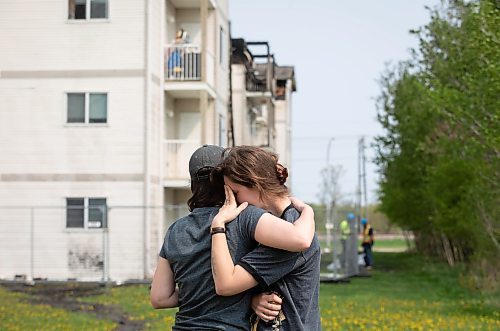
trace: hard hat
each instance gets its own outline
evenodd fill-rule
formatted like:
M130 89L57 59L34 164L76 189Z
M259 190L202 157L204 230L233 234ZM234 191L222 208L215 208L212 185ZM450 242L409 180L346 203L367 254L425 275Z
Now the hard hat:
M363 225L367 224L367 219L366 218L362 218L361 220L361 224Z
M353 220L355 219L355 215L352 213L347 213L347 220Z

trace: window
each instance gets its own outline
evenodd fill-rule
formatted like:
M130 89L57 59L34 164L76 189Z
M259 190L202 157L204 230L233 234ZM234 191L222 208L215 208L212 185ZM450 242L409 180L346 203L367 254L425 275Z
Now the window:
M73 20L99 19L104 19L108 18L108 0L68 0L68 19Z
M107 93L67 93L67 123L107 123Z
M66 224L67 228L84 228L84 198L66 198L66 206L67 204L66 211L67 218Z
M107 206L105 198L66 198L66 228L107 228Z

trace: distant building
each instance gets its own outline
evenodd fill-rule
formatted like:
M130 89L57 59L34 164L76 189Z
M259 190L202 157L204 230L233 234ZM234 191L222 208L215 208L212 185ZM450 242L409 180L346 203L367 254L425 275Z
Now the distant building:
M282 163L291 169L292 163L292 95L296 90L296 85L294 67L292 66L277 66L275 70L275 97L274 108L275 120L274 118L276 136L275 143L275 149L279 156ZM287 185L293 194L293 172L289 172L289 177L287 181Z
M248 145L264 147L279 153L280 160L286 167L291 167L291 104L292 93L296 91L294 67L290 66L278 66L267 42L248 42L243 39L232 39L231 69L232 101L229 130L230 143L237 145ZM291 178L288 182L288 186L291 187Z

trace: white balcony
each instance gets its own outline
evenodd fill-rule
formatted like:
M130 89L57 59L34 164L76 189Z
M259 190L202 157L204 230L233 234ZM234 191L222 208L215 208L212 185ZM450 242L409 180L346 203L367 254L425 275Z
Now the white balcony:
M189 160L193 152L201 145L200 141L194 140L166 139L164 142L164 160L165 170L164 172L165 176L164 180L165 186L174 187L186 187L189 183L190 179L189 168Z
M200 8L201 2L200 0L170 0L174 7L178 9L183 8L193 9L194 8ZM209 0L208 3L208 7L209 9L213 9L217 8L217 0Z
M200 47L195 44L170 44L165 47L165 79L168 81L197 81L201 79L201 56Z
M210 98L216 98L216 94L213 87L215 82L215 57L209 52L201 52L199 44L169 44L165 46L164 57L165 83L164 87L169 94L175 98L199 98L201 90L207 92ZM202 64L202 57L205 57L205 64L206 72L203 81L201 76Z

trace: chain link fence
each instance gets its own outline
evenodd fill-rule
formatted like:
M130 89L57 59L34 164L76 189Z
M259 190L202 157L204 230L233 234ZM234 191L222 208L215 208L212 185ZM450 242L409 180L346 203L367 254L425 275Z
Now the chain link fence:
M346 215L350 210L339 210L335 208L327 208L323 206L315 206L316 232L321 244L321 279L325 281L342 281L359 274L359 265L362 264L362 257L359 252L359 244L358 237L359 229L357 220L353 221L349 221L350 234L343 238L340 228L340 223L346 219Z
M68 201L68 206L0 207L0 279L33 281L44 280L110 281L119 282L135 280L140 281L150 278L154 271L159 251L168 227L177 219L189 213L187 205L171 205L154 207L134 206L109 206L97 200L84 202ZM357 274L359 261L358 250L357 222L351 222L351 234L346 240L341 240L340 223L345 217L346 211L333 210L317 207L315 211L316 217L316 231L321 244L322 254L322 279L334 281L342 280ZM328 211L331 217L326 217Z
M175 205L155 207L131 206L109 206L93 203L82 205L69 203L65 206L0 207L0 279L33 281L44 280L115 281L144 280L152 276L159 252L167 229L175 220L188 213L187 205Z

